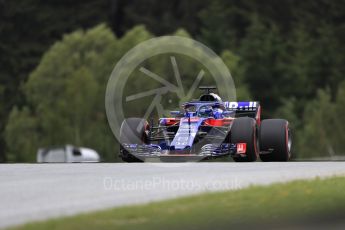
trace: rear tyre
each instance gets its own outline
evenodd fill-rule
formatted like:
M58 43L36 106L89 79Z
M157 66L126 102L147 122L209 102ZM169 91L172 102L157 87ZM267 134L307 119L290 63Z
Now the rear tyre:
M230 133L231 137L231 143L246 143L246 152L245 156L239 156L241 155L235 156L233 158L233 160L237 162L249 162L256 161L258 156L257 132L256 125L256 121L252 118L246 117L242 117L240 118L236 118L233 123Z
M272 161L288 161L291 157L291 132L289 128L289 122L283 119L268 119L261 122L259 135L260 149L261 154L260 155L260 159L265 162Z
M148 124L146 120L139 118L126 118L122 123L120 130L120 157L121 157L123 161L128 162L144 162L143 161L130 153L127 149L122 146L123 143L130 144L146 144L148 143L148 139L146 131L148 126Z

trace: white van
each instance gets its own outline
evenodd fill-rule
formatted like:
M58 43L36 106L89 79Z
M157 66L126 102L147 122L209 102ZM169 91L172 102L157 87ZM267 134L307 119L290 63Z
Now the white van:
M89 148L80 147L76 147L71 145L66 145L66 146L46 148L40 148L37 153L37 162L40 163L79 163L84 162L88 163L95 162L99 162L100 160L99 154L94 150Z

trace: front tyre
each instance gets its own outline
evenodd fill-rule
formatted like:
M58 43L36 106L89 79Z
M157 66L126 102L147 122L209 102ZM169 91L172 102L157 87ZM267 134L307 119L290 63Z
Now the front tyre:
M287 120L281 119L267 119L262 121L259 134L260 150L260 159L265 162L270 161L288 161L291 157L291 146L292 142L291 137L291 132L289 128L289 124Z
M258 154L257 133L256 122L253 118L245 117L239 117L241 118L236 118L233 122L230 132L231 139L231 143L246 143L246 151L245 156L237 155L233 156L233 160L237 162L252 162L257 160Z
M146 144L148 143L148 139L146 131L148 127L148 124L146 120L139 118L126 118L122 123L120 130L120 156L124 162L141 162L143 161L133 155L125 148L121 145L122 143L131 144Z

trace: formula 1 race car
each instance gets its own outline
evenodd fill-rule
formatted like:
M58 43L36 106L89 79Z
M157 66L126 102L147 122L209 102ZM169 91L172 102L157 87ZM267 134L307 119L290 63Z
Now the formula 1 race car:
M165 118L160 118L157 125L140 118L128 118L123 121L120 131L120 157L127 162L136 162L151 161L155 159L159 159L159 161L196 161L221 157L232 157L235 162L249 162L256 161L259 156L262 161L288 161L291 156L291 134L288 121L283 119L271 119L261 120L261 107L258 101L242 102L223 102L217 94L210 92L216 87L201 87L199 88L207 91L198 100L187 102L182 105L182 111L170 111L173 117Z

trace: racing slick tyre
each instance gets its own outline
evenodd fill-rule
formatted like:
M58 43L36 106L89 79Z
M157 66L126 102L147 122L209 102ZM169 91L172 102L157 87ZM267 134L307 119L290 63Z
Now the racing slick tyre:
M241 117L235 119L232 125L230 133L231 139L231 143L246 143L246 149L245 156L235 155L233 158L234 161L239 162L249 162L256 161L258 156L257 130L256 122L253 118L245 117Z
M141 144L145 143L145 145L148 141L147 133L146 132L148 125L147 121L145 119L137 118L126 118L122 123L120 130L120 156L124 162L142 162L142 160L131 154L127 149L122 146L122 143L131 144Z
M288 121L281 119L269 119L261 121L261 124L259 134L260 152L260 159L265 162L270 161L288 161L291 156L291 134Z

